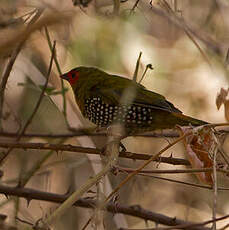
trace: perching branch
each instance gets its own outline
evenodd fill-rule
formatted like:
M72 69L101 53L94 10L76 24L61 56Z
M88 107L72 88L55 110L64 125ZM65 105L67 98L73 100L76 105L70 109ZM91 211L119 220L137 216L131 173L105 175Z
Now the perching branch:
M62 151L66 151L78 153L94 154L98 155L102 155L106 154L100 149L92 148L87 147L75 146L68 144L67 145L61 144L40 143L35 143L9 142L2 142L0 145L1 148L7 148L28 149L49 150L57 151L55 152ZM154 159L154 161L162 163L164 163L176 165L185 165L190 166L190 164L188 160L183 159L179 158L167 157L158 157ZM129 152L120 152L119 157L136 160L149 160L152 156L153 155L137 153Z

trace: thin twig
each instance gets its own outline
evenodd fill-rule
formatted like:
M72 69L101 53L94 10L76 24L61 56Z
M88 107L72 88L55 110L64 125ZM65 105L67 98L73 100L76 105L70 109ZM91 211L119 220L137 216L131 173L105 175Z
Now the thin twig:
M28 19L29 21L33 14L35 14L37 11L37 9L36 9L32 10L32 11L25 14L17 18L18 19L26 18L24 19L24 23L28 21Z
M207 46L209 50L213 51L215 54L219 54L221 46L221 45L205 34L204 34L199 31L194 30L184 22L178 19L177 17L175 18L170 15L164 11L157 8L151 5L151 8L152 12L167 19L176 26L181 29L182 29L186 28L189 32L190 33L196 37L201 41Z
M217 152L215 150L213 161L213 202L212 217L214 221L216 218L217 204L217 180L216 165L217 164L216 161ZM216 230L216 221L213 222L212 230Z
M205 228L203 226L214 222L215 221L219 221L229 218L229 215L225 215L225 216L219 218L213 219L206 221L198 223L192 224L184 224L178 225L171 227L165 227L149 228L146 230L170 230L174 229L175 226L175 229L190 229L190 230L196 227L199 227L201 229ZM142 229L134 229L137 230L144 230ZM125 230L123 227L122 230ZM131 230L130 228L129 230Z
M42 100L44 96L45 91L48 84L49 77L51 72L53 60L55 53L55 43L56 45L55 41L53 47L48 71L47 73L46 80L45 84L42 90L39 98L35 107L33 111L23 128L19 133L16 139L16 141L19 141L25 132L28 127L31 123L36 113L37 112ZM4 162L3 161L9 154L13 149L13 147L10 147L7 152L3 153L0 159L0 163Z
M226 67L228 66L229 62L229 49L228 47L225 59L225 63Z
M89 224L92 220L92 217L90 217L83 227L82 230L85 230Z
M24 126L24 127L21 131L19 137L20 135L20 139L32 121L39 108L43 98L45 94L45 90L46 90L48 84L49 78L51 71L53 62L55 55L55 51L56 41L54 41L52 49L52 53L48 70L46 77L46 80L41 92L40 96L34 109L31 115Z
M137 77L139 69L140 61L142 55L142 51L141 53L140 51L139 56L136 63L135 71L133 77L133 82L137 82Z
M65 93L64 88L64 82L62 78L61 81L61 92L63 100L63 113L66 120L66 106L67 106ZM52 44L48 29L47 28L46 26L44 27L47 40L50 51L52 50ZM58 72L60 76L61 75L62 75L61 69L57 59L57 58L56 54L54 57L54 61Z
M209 66L212 70L212 66L207 56L204 52L200 46L194 38L194 37L188 29L187 26L184 26L182 28L185 33L191 41L192 41L199 51L203 58L206 62L206 64L207 62ZM166 5L166 8L170 14L169 15L173 16L177 21L181 21L180 20L178 16L177 18L176 11L174 12L172 8L171 9L170 5L165 1L162 2ZM182 23L185 25L184 22Z
M131 16L134 12L136 7L137 7L140 0L136 0L131 10L130 11L129 16Z
M189 135L191 135L191 133L187 132L187 133L183 135L179 138L170 144L169 144L161 150L156 154L154 155L142 165L135 171L129 174L115 189L107 196L106 201L106 202L125 184L133 177L137 174L145 167L167 150L171 147L179 142Z
M151 64L148 64L145 69L144 73L143 73L141 78L139 82L137 83L141 84L142 80L143 80L148 69L149 69L153 70L153 68Z
M228 167L229 167L229 163L228 156L224 153L223 149L219 144L218 147L218 152L222 157L225 161Z
M221 228L217 229L220 230L225 230L229 228L229 223L227 224Z
M33 226L33 224L25 220L21 219L20 218L16 216L15 219L23 223Z
M90 178L79 188L66 200L50 215L49 215L43 220L43 224L44 226L52 224L54 220L55 220L61 216L86 192L94 185L98 183L102 177L104 177L116 164L118 159L119 153L120 140L123 138L123 131L122 127L111 126L111 133L109 142L107 146L106 151L107 160L106 164L101 171L91 178Z
M137 174L140 176L143 176L156 179L163 180L170 182L186 185L199 188L205 189L212 190L212 186L211 186L196 184L188 182L181 181L168 178L166 178L155 176L150 175L141 173ZM229 188L218 187L218 190L227 191L229 191Z
M217 219L216 218L217 208L217 195L218 191L217 193L218 188L217 181L217 155L219 143L215 141L215 145L213 151L213 175L212 173L213 181L213 203L212 216L213 220ZM216 221L213 222L212 229L214 230L218 229L215 227L217 227L216 225ZM213 133L213 137L216 141L217 139L216 137Z
M22 48L26 40L27 39L23 39L17 46L13 52L12 53L8 64L6 68L2 77L2 80L0 86L0 129L4 128L2 126L3 106L4 102L5 90L7 82L14 64L16 59ZM43 9L38 9L36 14L35 15L29 23L27 27L28 28L39 19L43 12Z
M213 168L192 168L190 169L182 169L164 170L157 169L153 170L141 170L140 173L151 174L168 174L191 173L209 172L213 171ZM116 167L117 170L122 171L129 173L136 171L136 169L127 168L121 167ZM225 173L228 174L229 172L229 170L222 170L224 171L219 170L219 172ZM217 169L216 171L218 171Z
M224 160L226 163L229 168L229 160L227 155L225 154L221 144L219 142L215 135L213 133L213 137L215 142L217 146L218 152Z

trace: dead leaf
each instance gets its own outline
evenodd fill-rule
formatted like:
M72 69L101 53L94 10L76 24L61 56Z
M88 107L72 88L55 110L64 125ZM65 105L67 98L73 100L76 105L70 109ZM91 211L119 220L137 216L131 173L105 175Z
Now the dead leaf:
M224 108L225 118L229 123L229 94L228 96L229 92L229 87L226 91L224 88L221 88L220 93L217 95L216 102L217 109L219 110L219 108L220 108L222 104L224 104Z
M200 129L198 133L194 133L188 136L184 139L184 144L188 158L193 168L212 168L213 166L213 150L215 147L215 143L214 139L212 135L213 134L210 128L208 127L202 127L204 128ZM212 185L213 184L212 177L212 172L203 172L199 173L195 173L198 179L203 183ZM192 131L194 129L191 127L179 127L181 135L183 135L188 132Z
M216 105L218 110L220 109L221 105L225 103L227 95L228 95L229 91L229 89L225 90L224 88L221 88L220 93L217 94L216 101Z

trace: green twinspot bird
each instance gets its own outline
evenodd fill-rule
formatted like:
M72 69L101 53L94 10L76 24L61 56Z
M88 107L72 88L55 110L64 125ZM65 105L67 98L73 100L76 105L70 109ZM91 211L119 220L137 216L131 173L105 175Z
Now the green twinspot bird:
M184 126L198 126L206 124L208 123L185 115L163 96L159 94L148 90L140 84L126 78L115 75L109 74L95 67L86 67L82 66L73 69L65 74L61 75L61 78L67 80L70 84L74 92L75 99L84 117L100 127L106 127L116 122L122 123L129 134L131 134L159 129L170 129L177 125Z

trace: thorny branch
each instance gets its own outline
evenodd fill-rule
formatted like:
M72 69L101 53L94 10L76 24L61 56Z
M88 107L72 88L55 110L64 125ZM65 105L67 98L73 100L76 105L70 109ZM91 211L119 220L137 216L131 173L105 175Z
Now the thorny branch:
M115 214L120 213L156 222L157 223L166 225L170 226L174 226L182 224L192 224L194 223L187 222L177 218L170 217L141 208L139 205L132 206L128 206L110 202L105 207L107 211ZM63 195L52 193L45 192L32 189L29 188L11 187L3 185L0 185L0 193L4 194L4 195L8 196L13 195L11 196L24 197L29 203L33 200L39 200L52 202L61 203L65 201L70 195ZM85 199L81 198L73 204L78 207L88 208L92 209L96 207L96 202L92 199ZM210 228L205 227L201 228L201 229L206 230L210 230ZM193 229L200 229L200 228L192 228Z
M27 133L22 136L24 138L36 137L41 138L66 138L82 136L103 136L101 137L107 136L107 133L105 132L94 132L94 128L83 128L81 129L75 129L70 133L57 134L47 133ZM150 138L154 137L156 138L171 137L169 138L179 137L179 136L178 132L174 131L165 131L161 132L153 132L142 134L138 134L134 136L137 137L143 137ZM0 136L13 138L17 136L19 134L14 132L0 131Z
M54 220L55 220L60 217L78 200L94 185L98 183L116 164L118 160L119 154L119 148L121 139L124 137L124 132L123 128L121 124L117 125L114 125L109 128L110 132L109 133L109 139L108 144L106 147L106 163L102 170L91 178L90 178L82 185L66 200L51 214L46 217L42 222L42 226L48 226L52 224Z
M150 170L143 170L139 171L142 173L153 174L155 173L160 174L173 174L186 173L190 173L207 172L215 170L212 168L192 168L190 169L171 169L165 170L167 169L158 170L160 169ZM136 171L136 169L129 168L117 167L116 168L117 170L129 173ZM216 169L216 171L229 174L229 170L226 170Z
M62 133L58 134L48 133L31 133L27 132L22 135L23 138L35 138L33 137L42 138L68 138L82 136L100 136L102 137L107 136L107 132L95 132L95 128L81 128L77 129L71 130L71 133ZM150 138L154 137L155 138L174 138L179 137L179 133L175 130L166 130L161 131L158 131L148 132L141 134L135 134L134 137L139 137ZM14 138L18 136L18 133L13 132L1 131L0 132L0 136ZM219 134L228 134L229 130L225 129L222 129L214 131Z
M202 226L215 222L213 221L219 221L229 218L229 215L226 215L219 218L214 219L216 220L213 219L206 221L198 223L190 224L186 224L176 225L176 229L193 229L197 228L201 229L205 229L206 228ZM174 225L173 227L163 227L151 228L146 229L148 230L172 230L174 229ZM130 230L132 229L128 229L123 228L121 229L119 230ZM137 230L144 230L142 229L134 229Z
M87 147L75 146L68 144L69 145L59 144L39 143L24 143L20 142L20 143L16 142L12 143L13 142L1 142L0 145L1 148L13 148L28 149L49 150L58 151L68 151L78 153L83 153L100 155L104 155L105 153L100 149L91 148ZM190 166L190 164L188 160L178 158L168 157L159 157L154 159L154 161L162 163L166 163L176 165L186 165ZM152 156L153 155L139 153L127 152L120 152L119 157L136 160L149 160Z

